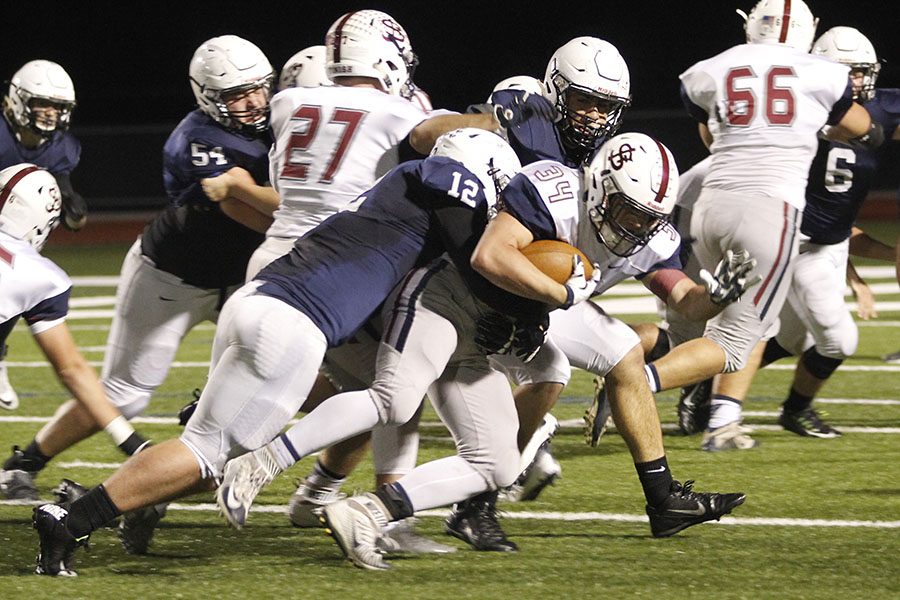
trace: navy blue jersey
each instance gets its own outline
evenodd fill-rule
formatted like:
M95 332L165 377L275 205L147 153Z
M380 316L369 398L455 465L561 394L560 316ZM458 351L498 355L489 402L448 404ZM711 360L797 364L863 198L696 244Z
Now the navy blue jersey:
M401 164L392 170L370 190L358 198L348 210L333 215L298 240L290 253L278 259L261 271L257 278L263 281L260 292L280 299L308 316L323 331L330 346L339 345L351 337L381 305L390 293L407 273L448 251L452 254L471 254L487 221L487 203L479 180L459 163L446 157L433 157Z
M22 163L31 163L43 168L55 176L70 174L77 166L80 160L81 146L77 139L68 132L56 131L50 139L34 149L28 149L17 140L13 131L6 119L2 119L3 124L0 128L0 169Z
M806 193L806 204L800 229L815 244L833 244L841 242L848 238L861 206L869 191L875 176L881 154L881 149L862 148L820 139L817 153L811 165ZM877 89L873 99L864 105L874 120L883 126L886 139L890 139L900 123L900 89Z
M269 138L250 138L224 128L200 110L195 110L187 115L170 135L163 149L163 181L171 205L147 226L142 236L142 252L154 261L158 269L174 274L190 285L205 288L223 288L243 282L249 257L266 237L224 215L218 204L208 200L200 184L202 179L219 175L234 167L240 167L248 170L259 185L268 181L268 158Z
M518 125L507 130L507 140L519 158L523 166L541 160L553 160L573 167L578 166L567 157L560 135L558 127L549 119L540 115L554 113L554 109L545 98L530 93L525 103L543 103L539 110L534 110L535 114ZM513 104L513 96L521 96L527 93L521 90L500 90L492 94L490 100L491 104L504 106Z

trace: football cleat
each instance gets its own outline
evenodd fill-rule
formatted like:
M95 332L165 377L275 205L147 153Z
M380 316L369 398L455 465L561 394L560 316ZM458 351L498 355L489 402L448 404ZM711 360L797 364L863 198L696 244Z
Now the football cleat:
M223 515L232 526L238 529L242 528L247 519L251 505L261 490L282 471L267 448L263 447L231 460L226 464L221 485L217 488L216 497L217 503Z
M34 473L22 470L15 469L0 471L0 492L7 500L36 501L40 500L37 488L34 482Z
M124 514L116 531L126 553L136 555L142 555L147 553L157 526L159 522L166 514L168 503L162 503L157 505L141 508Z
M290 499L288 509L289 518L294 527L305 528L321 527L320 517L325 506L345 498L345 494L336 489L310 487L305 481L300 483L297 489Z
M414 528L416 518L411 517L390 523L383 529L382 535L376 539L376 547L386 554L446 554L456 552L455 547L439 543L417 533Z
M740 425L740 422L736 421L704 433L701 449L708 451L720 451L734 449L742 450L751 449L758 446L758 442L749 436L750 429Z
M78 546L87 546L88 536L78 539L71 535L64 524L69 512L64 507L54 504L46 504L33 508L33 527L38 533L40 546L35 573L39 575L73 577L78 575L74 569L74 553Z
M19 399L15 390L9 382L7 368L5 360L0 360L0 408L8 410L16 410L19 406Z
M487 492L454 505L450 517L445 521L446 533L466 542L479 551L515 552L519 549L516 544L507 538L498 521L496 505L497 492Z
M607 397L605 387L605 377L594 377L594 383L595 389L592 403L583 417L585 424L583 429L586 443L592 447L597 447L598 443L612 421L611 410Z
M788 411L783 409L778 421L786 430L802 436L826 439L831 439L842 436L841 432L822 420L823 413L819 413L810 406L803 410L795 412Z
M712 380L709 379L681 388L679 400L677 408L679 428L684 435L691 435L704 431L709 423L711 407Z
M71 504L84 495L89 491L87 488L69 479L63 479L58 486L50 491L58 498L56 503L67 509L71 506Z
M677 481L672 481L669 496L657 507L645 506L650 523L652 535L658 538L671 536L686 528L706 521L717 520L743 503L746 497L744 493L709 493L693 492L692 487L694 482L689 480L682 484Z
M505 494L505 500L513 502L534 501L546 487L553 484L560 478L562 469L560 463L553 457L550 447L550 441L548 438L539 448L534 460Z
M379 500L373 494L363 494L332 503L324 508L322 518L327 533L332 536L346 557L355 565L361 568L373 570L385 570L391 567L385 560L377 542L383 529L388 523L388 517Z
M895 364L900 364L900 351L883 356L883 359L885 362Z

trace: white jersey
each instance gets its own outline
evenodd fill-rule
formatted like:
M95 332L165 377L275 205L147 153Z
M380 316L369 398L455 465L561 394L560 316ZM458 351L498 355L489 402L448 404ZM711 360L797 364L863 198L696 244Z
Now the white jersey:
M413 128L428 117L422 109L407 100L370 88L357 88L341 86L326 86L313 88L290 88L277 94L271 102L271 120L274 142L270 152L270 181L280 196L280 205L274 214L274 222L266 233L269 237L297 238L346 206L359 195L371 187L377 179L398 164L398 147Z
M694 65L680 76L685 94L694 107L689 107L695 118L705 119L714 140L710 148L713 158L704 186L729 191L782 198L800 210L804 207L806 185L809 169L817 148L816 134L833 116L836 103L843 98L848 87L848 67L783 45L742 44Z
M503 191L504 206L534 234L535 239L557 239L578 247L591 262L599 265L602 276L595 293L600 294L627 278L643 275L661 268L679 268L678 255L681 237L669 223L660 229L647 245L629 257L621 257L614 254L597 239L596 231L587 215L581 171L553 161L539 161L524 167Z
M679 179L679 186L676 204L680 208L688 210L693 210L694 205L699 197L703 184L712 162L712 156L708 156L686 171L680 174Z
M42 256L27 242L0 232L0 315L0 325L22 315L35 334L49 329L63 321L68 311L68 299L72 284L67 274L50 260Z

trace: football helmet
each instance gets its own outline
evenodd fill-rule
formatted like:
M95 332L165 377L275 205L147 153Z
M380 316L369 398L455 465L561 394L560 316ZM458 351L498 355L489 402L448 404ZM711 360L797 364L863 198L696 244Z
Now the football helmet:
M746 39L748 43L773 44L783 44L808 53L813 42L818 21L812 14L809 8L803 0L760 0L748 15L738 8L737 12L745 21Z
M226 128L250 135L258 135L268 128L269 104L274 77L274 70L266 57L256 45L237 36L225 35L206 40L195 52L189 67L189 79L198 106L206 114ZM240 111L230 111L226 104L226 96L252 91L259 88L265 93L266 101L264 106Z
M493 88L492 92L504 90L519 90L524 91L530 94L543 95L543 85L542 81L536 78L528 76L521 75L507 78L497 83Z
M418 61L405 30L389 14L374 10L363 10L345 14L332 24L326 35L326 72L331 80L344 76L368 77L378 80L383 90L388 93L410 99L415 89L412 79Z
M556 119L567 151L586 156L606 139L614 135L620 126L624 109L631 105L630 77L627 65L617 49L611 43L592 37L578 37L565 44L554 53L548 64L543 82L543 94L556 109ZM600 112L605 112L605 119L591 116L591 112L577 111L570 108L572 91L601 102L604 106Z
M325 70L325 62L326 48L322 45L307 47L293 55L285 64L280 75L278 88L281 90L294 87L309 87L332 86L333 82L329 80Z
M13 76L9 83L8 93L4 100L4 114L21 142L21 130L29 129L43 138L48 140L57 131L64 131L68 129L72 112L76 104L74 86L70 77L62 67L54 62L43 60L33 60L21 67ZM56 123L48 124L42 119L38 119L33 109L36 103L49 104L57 109Z
M826 57L832 60L850 66L851 74L856 71L863 73L861 86L854 85L854 99L864 103L870 100L874 97L876 82L881 68L874 47L868 38L856 29L851 27L838 26L830 29L820 36L813 45L812 54Z
M672 154L663 144L642 133L625 133L608 140L584 170L587 212L599 241L617 256L630 256L644 247L667 221L675 205L678 191L679 174Z
M500 193L510 180L521 168L521 163L513 150L503 138L492 132L475 128L462 128L445 133L438 138L429 156L442 156L450 158L460 163L479 179L489 206L494 206Z
M55 178L47 171L32 164L23 163L8 167L0 171L0 230L12 236L29 242L36 250L40 251L50 233L57 225L60 217L62 204L61 194Z

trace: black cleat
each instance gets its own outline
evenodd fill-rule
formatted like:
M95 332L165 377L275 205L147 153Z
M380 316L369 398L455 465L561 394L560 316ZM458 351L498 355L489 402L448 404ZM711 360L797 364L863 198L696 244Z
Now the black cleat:
M658 507L646 506L653 537L669 537L690 526L713 520L717 520L745 502L745 493L710 493L696 492L692 490L693 481L689 480L682 484L677 481L672 482L669 495Z
M690 435L704 431L709 423L711 404L712 380L710 379L692 385L681 388L681 391L677 408L679 427L683 434Z
M38 532L40 544L40 552L37 558L36 574L50 576L62 576L73 577L78 575L74 569L74 553L78 546L87 545L88 535L79 540L73 537L66 528L65 523L68 511L61 506L54 504L44 504L33 509L33 528Z
M142 555L147 553L158 523L166 513L168 502L142 508L124 514L117 530L118 535L125 551L129 554Z
M595 377L594 382L595 389L592 404L585 413L583 418L585 423L583 431L586 443L592 447L596 447L611 421L611 409L607 397L605 386L605 379L602 377Z
M842 433L822 420L823 414L819 413L810 406L800 411L792 412L783 409L778 421L786 430L802 436L829 439L840 437Z
M508 540L498 521L496 508L497 492L487 492L454 505L453 511L446 522L446 533L464 541L480 551L509 552L515 552L519 549L514 542Z

